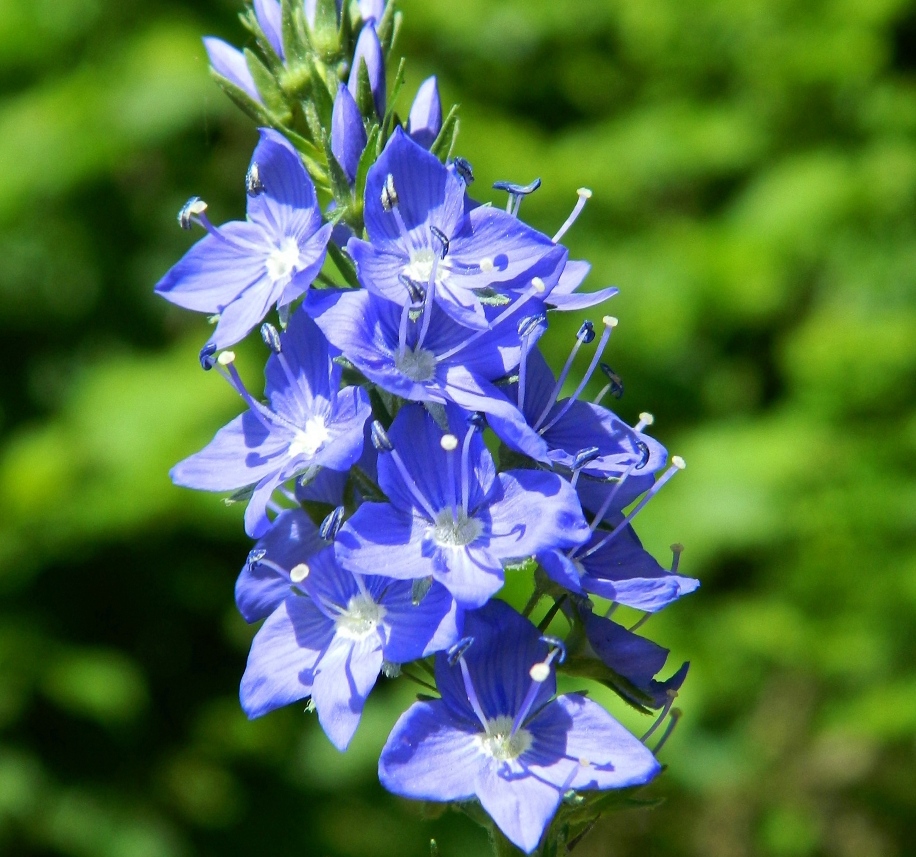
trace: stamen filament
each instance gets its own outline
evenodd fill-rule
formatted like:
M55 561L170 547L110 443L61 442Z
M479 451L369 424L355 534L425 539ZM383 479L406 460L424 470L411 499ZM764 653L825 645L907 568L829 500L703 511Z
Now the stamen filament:
M672 708L669 721L665 731L652 752L657 755L661 751L673 732L682 715L681 709L676 708Z
M560 410L551 420L548 424L539 429L539 433L543 434L556 424L569 410L578 399L591 377L606 347L612 331L617 324L617 319L606 315L603 320L605 326L601 338L591 361L579 384Z
M668 698L661 712L647 732L640 738L641 742L645 744L646 742L658 728L664 720L671 708L677 696L677 691L668 690Z
M624 528L629 524L632 520L677 472L685 468L685 462L678 455L672 458L672 464L656 482L632 511L604 538L582 556L587 557L599 550L610 541Z
M543 662L535 663L530 670L531 683L524 699L513 721L510 736L514 736L524 723L530 712L541 686L550 677L550 669L553 661L562 650L558 648L554 648L549 651L547 656Z
M466 695L471 706L475 714L486 732L489 734L487 719L483 711L472 682L465 658L461 655L458 659L459 667L461 671Z
M427 514L430 521L435 521L436 515L427 499L423 495L412 476L411 476L397 450L392 448L389 453L403 481L416 502Z
M626 480L635 468L638 462L633 462L619 479L600 506L590 526L591 531L594 532L613 502L620 489Z
M442 437L440 444L442 448L446 453L446 463L447 471L446 476L448 497L453 523L457 524L459 519L458 510L458 501L456 490L455 458L454 453L457 447L458 442L456 437L451 434L447 434Z
M645 412L639 413L639 420L633 428L635 432L642 432L647 427L654 423L654 417L651 413Z
M572 348L570 353L544 408L533 428L537 431L555 403L562 387L565 381L568 376L575 358L585 339L586 338L577 334L576 341Z
M684 550L684 544L676 543L670 546L673 556L670 570L672 574L677 574L681 555Z
M552 240L555 244L559 242L575 222L583 209L587 201L592 196L592 192L587 188L581 188L577 190L578 197L577 202L573 210L558 232L555 235Z
M464 438L462 447L461 470L461 501L463 514L467 517L469 511L470 479L470 463L469 461L471 441L476 429L472 425L468 430Z

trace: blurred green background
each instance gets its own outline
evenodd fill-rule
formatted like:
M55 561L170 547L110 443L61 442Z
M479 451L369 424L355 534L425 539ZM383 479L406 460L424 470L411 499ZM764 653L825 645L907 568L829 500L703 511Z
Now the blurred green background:
M561 223L583 184L596 193L566 243L594 264L591 285L619 284L610 361L627 384L620 414L654 411L658 436L690 465L640 518L646 542L664 561L670 541L687 544L681 569L702 579L703 589L650 622L645 631L694 664L680 702L686 715L662 756L671 768L649 793L666 798L661 808L609 816L580 848L585 855L906 857L916 842L916 187L916 3L893 0L406 0L401 52L409 58L409 88L438 72L446 100L463 104L458 152L475 164L477 196L492 200L492 180L545 181L521 213L549 233ZM374 771L378 748L412 691L389 681L373 696L353 750L340 757L297 706L249 725L235 694L251 633L234 611L231 588L248 548L237 507L170 486L168 466L196 449L240 406L230 389L195 363L206 322L153 297L152 285L191 244L173 217L190 194L205 196L217 223L243 214L243 174L257 135L208 79L201 34L242 41L237 0L0 0L0 765L0 852L18 857L190 857L194 855L420 857L435 834L445 857L485 854L484 836L454 812L434 821L380 791ZM554 363L563 360L578 318L547 334ZM252 377L263 355L254 347L244 355Z

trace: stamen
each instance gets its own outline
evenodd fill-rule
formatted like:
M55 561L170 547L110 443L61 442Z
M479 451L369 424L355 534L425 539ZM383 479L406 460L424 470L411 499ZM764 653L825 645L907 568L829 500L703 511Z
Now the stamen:
M246 175L245 183L246 187L246 191L249 196L254 197L264 192L266 188L260 177L259 168L258 163L252 163Z
M220 373L233 387L246 403L253 414L270 433L276 428L265 412L264 407L253 398L245 386L234 364L235 354L230 351L223 351L214 363L223 369Z
M271 324L265 321L260 328L260 333L263 341L268 348L275 354L279 355L282 350L280 336L278 330Z
M474 641L474 637L466 637L447 650L448 664L453 667L457 664L460 668L466 695L473 710L485 731L487 730L487 719L484 714L472 682L464 656Z
M591 446L580 450L575 456L573 464L573 473L571 481L572 486L575 487L582 469L601 455L600 450L598 446Z
M380 452L389 452L393 450L393 446L382 424L377 420L372 422L370 434L371 440L376 450Z
M634 462L624 472L602 503L590 526L591 531L594 532L613 502L617 494L634 469L637 469L638 462Z
M177 216L180 227L184 230L190 230L193 222L208 209L207 203L203 201L200 197L194 196L189 199L182 207Z
M560 410L547 425L543 426L540 430L542 434L548 430L564 416L578 399L591 377L606 347L612 331L619 321L614 317L606 316L603 319L604 331L591 361L579 384ZM595 335L592 330L592 337Z
M635 469L640 470L644 469L648 462L651 456L650 450L647 444L642 441L636 441L635 444L641 454L640 460L636 465Z
M217 348L215 343L209 342L202 348L199 354L199 360L202 367L205 371L209 371L214 367L215 363L213 356L216 352Z
M544 293L546 286L541 278L533 276L530 288L515 301L505 308L490 324L488 328L476 331L463 341L457 345L437 356L437 362L449 359L495 329L507 318L518 310L521 306L534 297Z
M403 306L399 323L398 336L398 350L396 362L403 360L405 354L407 349L407 332L411 309L413 309L409 303Z
M449 250L450 242L449 238L441 230L431 224L429 228L434 237L439 241L442 246L440 255L443 260L447 255Z
M534 344L531 337L542 324L546 325L547 319L546 311L524 318L519 322L518 331L522 341L522 352L519 367L518 394L518 409L523 412L526 392L526 382L528 357Z
M397 276L402 285L404 285L407 290L412 303L416 306L422 304L425 299L426 291L423 286L402 273Z
M573 210L567 219L552 239L553 243L558 243L575 222L583 209L588 199L592 198L592 191L587 188L579 188L577 191L578 197L577 202Z
M541 179L537 178L528 185L520 185L505 181L498 181L493 184L493 189L506 191L509 195L506 208L506 212L517 216L522 199L537 190L541 185Z
M651 426L654 422L654 417L651 413L645 412L639 413L639 420L635 426L633 427L635 432L642 432L646 427Z
M299 563L291 569L289 573L290 579L293 583L302 583L310 575L310 567L305 563Z
M677 574L681 555L685 549L683 544L675 543L670 546L673 556L670 570L672 574Z
M592 555L610 541L625 527L632 521L635 517L661 489L679 470L685 469L686 464L681 456L673 456L671 465L654 484L635 507L610 533L583 555L585 557Z
M529 673L532 682L520 707L514 718L510 735L514 736L529 714L542 684L550 678L552 662L559 656L561 664L565 659L566 651L562 641L556 638L544 636L541 640L547 643L550 648L544 661L536 663L530 668Z
M382 425L376 419L371 426L370 436L375 447L379 452L385 452L389 453L405 485L419 507L425 511L431 521L435 520L436 514L427 500L422 493L407 469L401 457L395 449Z
M586 320L582 324L576 335L576 341L557 380L544 408L533 428L538 430L549 412L555 403L563 385L568 376L576 356L583 343L593 341L595 335L593 324Z
M399 204L399 198L395 186L393 175L389 173L382 188L380 197L383 208L388 213Z
M465 435L462 448L461 469L461 503L463 514L467 517L469 508L470 480L470 469L469 454L471 441L475 432L478 428L472 421L469 429Z
M464 637L447 650L448 666L455 666L474 642L474 637Z
M450 506L453 522L457 524L459 518L455 484L456 480L454 456L451 454L458 448L458 439L452 434L446 434L441 437L440 444L441 448L447 453L446 457L448 492L448 499Z
M466 159L460 157L456 157L452 159L452 164L455 170L462 179L467 187L474 183L474 176L472 166Z
M600 404L604 397L609 393L615 398L619 400L624 395L624 386L621 378L607 363L601 363L600 368L603 373L608 379L608 383L600 392L593 402L597 405Z
M642 627L648 620L653 614L650 612L646 612L638 621L627 629L632 633L634 633Z
M336 537L343 522L345 514L345 510L344 506L338 506L325 518L319 528L319 534L322 539L326 541L333 541Z
M652 725L644 735L640 738L641 742L645 744L647 740L651 737L667 716L678 694L677 690L669 689L667 692L667 700L660 713Z
M673 732L682 715L682 711L677 708L673 708L670 713L670 718L665 731L652 752L657 755L661 751Z
M246 565L249 571L253 571L256 566L266 557L267 551L264 549L257 549L257 548L250 551L247 558Z
M428 577L416 579L412 582L411 596L413 606L419 606L422 601L431 589L433 582L433 577Z

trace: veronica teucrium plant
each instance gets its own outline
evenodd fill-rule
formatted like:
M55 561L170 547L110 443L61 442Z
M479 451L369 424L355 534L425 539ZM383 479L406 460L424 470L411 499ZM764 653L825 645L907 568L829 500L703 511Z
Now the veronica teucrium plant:
M550 237L519 219L521 201L539 186L498 182L506 208L471 198L472 165L453 154L458 125L456 108L443 115L435 77L422 82L404 120L397 114L404 60L392 75L391 57L402 15L382 0L256 0L241 17L252 38L244 51L212 37L204 40L216 82L259 126L260 138L239 188L246 198L247 219L215 225L203 200L194 196L179 213L180 225L204 233L155 288L171 303L209 315L213 328L199 352L202 367L223 376L242 399L243 410L206 447L173 467L173 481L246 503L245 529L255 542L236 584L236 602L246 622L260 622L241 683L241 705L251 718L305 700L334 746L347 749L379 677L417 682L424 691L399 719L379 755L379 778L395 795L456 805L489 827L496 852L568 853L603 812L660 773L656 755L680 715L673 702L687 674L687 663L662 678L669 651L634 632L645 619L696 588L699 582L678 572L679 545L668 569L645 551L633 527L635 517L685 463L648 435L650 414L631 427L605 405L623 394L622 380L602 361L617 319L583 322L558 377L537 344L556 313L599 306L617 290L580 291L589 269L560 243L591 194L583 188L569 219ZM584 692L557 693L557 673L599 682L653 720L637 739ZM263 396L245 386L231 347L253 333L268 349ZM535 585L523 612L499 599L507 575L523 575ZM629 629L612 616L619 604L644 613ZM593 402L582 397L593 374L606 380ZM531 619L543 598L550 606L538 626Z

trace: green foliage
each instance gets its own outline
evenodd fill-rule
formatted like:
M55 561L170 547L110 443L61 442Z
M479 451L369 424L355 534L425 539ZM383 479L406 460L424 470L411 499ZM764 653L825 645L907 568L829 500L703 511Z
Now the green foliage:
M916 7L902 0L689 0L468 0L460 4L402 0L403 26L390 14L379 28L393 59L406 56L406 82L395 108L402 117L421 78L437 73L446 105L461 102L461 135L450 121L437 146L472 161L477 198L505 203L489 186L496 179L544 183L522 206L523 217L552 235L586 185L595 195L567 239L574 256L592 261L591 284L621 287L610 309L620 320L607 358L626 384L621 416L654 411L659 438L690 464L640 517L647 544L664 560L671 540L687 544L681 567L705 585L670 614L653 618L653 637L673 648L671 669L690 658L681 723L663 753L671 769L637 800L667 799L658 809L611 813L575 847L580 855L812 855L886 857L906 854L916 838L916 645L916 417ZM191 243L172 218L188 195L204 196L217 223L243 214L243 177L256 134L209 78L199 36L212 32L251 49L257 44L233 19L234 1L8 0L0 6L0 310L4 363L0 446L0 852L31 857L182 857L199 853L408 857L428 854L432 835L442 856L486 854L486 836L457 812L434 819L382 793L374 777L377 748L414 691L406 681L383 681L350 751L341 757L297 706L249 724L233 699L252 631L234 613L231 587L249 546L239 536L240 507L171 487L167 468L200 446L240 407L235 394L195 364L207 323L153 298L152 285ZM567 676L565 690L588 689L640 735L652 722L593 680ZM268 60L258 74L276 88L276 110L317 84L311 72L285 77ZM546 339L562 362L581 317L555 321ZM261 351L239 349L239 366L256 388ZM324 140L309 140L312 174L325 170ZM348 27L320 33L329 61ZM505 588L509 600L524 596L519 569ZM290 113L304 142L307 117Z

